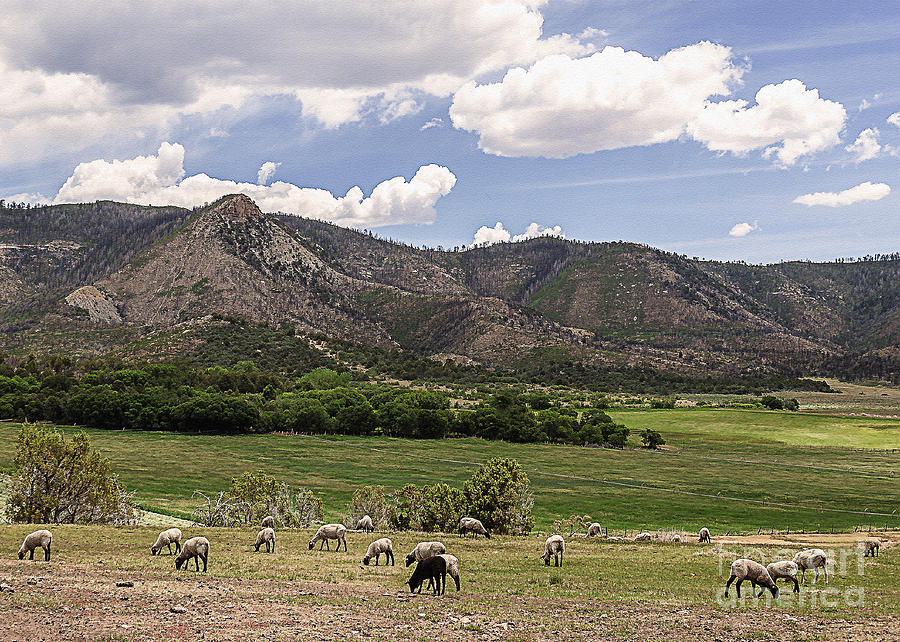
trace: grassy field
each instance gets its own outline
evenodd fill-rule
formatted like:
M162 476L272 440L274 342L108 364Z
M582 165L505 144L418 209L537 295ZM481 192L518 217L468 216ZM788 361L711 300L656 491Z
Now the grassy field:
M719 539L713 545L618 542L570 537L562 568L546 567L539 558L543 537L465 539L455 535L437 535L460 560L462 593L451 587L443 598L411 597L405 584L411 570L403 567L403 556L418 540L436 538L435 534L392 533L397 566L364 567L359 561L372 534L348 533L349 552L307 551L311 531L279 531L276 554L252 553L253 529L185 529L185 537L202 533L212 541L208 573L176 572L170 555L149 556L156 528L54 526L54 559L50 564L2 558L0 569L15 591L0 593L0 637L80 637L83 632L91 639L297 639L344 639L365 634L377 639L433 639L467 639L489 633L489 639L579 639L599 632L617 639L806 639L800 632L815 634L815 639L886 639L900 631L900 561L890 548L878 558L859 561L853 541L819 542L834 561L829 584L806 582L798 596L784 589L778 599L755 599L745 584L742 600L722 596L732 559L747 555L765 562L786 557L813 542L808 540L779 546ZM0 550L15 550L29 526L0 526ZM787 629L758 626L761 619L777 618ZM61 620L52 614L63 613L64 628L56 632ZM168 612L177 603L183 616ZM116 588L121 581L132 582L132 587Z
M330 436L325 438L279 435L210 436L149 432L88 431L95 446L111 459L113 466L144 508L187 518L196 505L191 492L226 490L233 476L247 470L264 470L294 485L309 487L324 496L327 517L335 519L345 507L354 489L364 484L381 484L393 490L407 483L424 484L442 481L461 486L477 465L494 456L516 457L530 474L535 498L536 527L543 530L556 518L586 513L612 530L670 528L694 531L705 525L717 532L754 532L763 529L851 529L859 524L898 527L900 488L895 474L900 472L900 421L881 419L738 410L610 410L611 416L634 429L651 428L661 431L668 442L666 451L614 450L540 444L514 444L473 439L430 441ZM3 423L0 427L0 468L10 469L18 426Z

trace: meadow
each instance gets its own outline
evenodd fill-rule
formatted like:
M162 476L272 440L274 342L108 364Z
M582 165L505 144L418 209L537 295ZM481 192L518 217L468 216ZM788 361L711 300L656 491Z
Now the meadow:
M143 508L188 519L198 502L190 496L196 490L214 492L227 489L233 476L249 470L263 470L297 487L307 487L324 496L326 517L337 520L355 488L372 483L396 490L408 482L420 485L442 481L461 486L476 466L494 456L515 457L530 474L535 502L536 530L546 530L555 519L587 514L613 532L665 528L695 531L706 525L716 533L753 533L764 530L851 530L860 525L900 527L900 487L895 476L900 470L900 420L747 410L699 409L609 411L610 416L637 432L645 427L660 431L668 443L663 451L649 451L633 447L622 450L539 444L517 444L470 439L414 440L377 437L278 435L191 435L146 431L138 432L87 430L95 447L105 454ZM0 469L9 470L15 448L16 424L0 424Z
M364 566L359 562L369 540L385 534L348 533L349 552L306 550L312 531L279 531L275 554L253 553L254 529L185 529L185 537L204 533L211 541L208 572L175 571L172 556L148 554L157 528L54 526L54 560L50 563L1 559L0 569L15 591L0 594L0 634L28 637L30 632L97 639L165 639L193 637L208 639L294 639L298 637L337 639L366 635L379 639L447 639L465 639L486 634L492 639L578 639L601 632L615 639L778 639L786 634L815 631L817 639L877 638L896 634L900 609L900 563L892 547L876 559L860 559L850 538L819 542L834 560L828 584L808 579L797 596L785 586L777 600L753 598L750 586L743 586L743 599L722 596L732 559L745 555L768 562L810 545L809 539L770 545L719 537L711 546L696 543L624 542L570 537L561 568L544 566L541 556L543 536L468 539L454 534L392 533L397 565ZM444 597L411 596L405 583L412 570L404 567L403 557L419 540L439 538L460 561L462 591L457 593L451 580ZM0 550L13 551L31 526L0 527ZM774 617L782 626L759 628Z

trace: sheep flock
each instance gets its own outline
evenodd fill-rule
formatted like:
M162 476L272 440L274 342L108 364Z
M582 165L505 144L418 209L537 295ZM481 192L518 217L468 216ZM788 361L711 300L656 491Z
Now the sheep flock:
M758 598L768 589L775 599L780 595L776 580L783 579L799 594L807 569L814 573L813 584L818 581L820 568L828 584L828 553L818 548L800 550L790 559L775 561L765 566L752 559L742 558L733 560L724 593L726 599L733 584L736 588L737 597L741 599L741 586L746 580L752 584L754 596ZM456 555L448 553L446 545L440 541L424 541L417 543L405 557L406 566L417 565L406 583L411 592L421 592L426 583L435 597L444 594L447 574L454 582L458 593L461 589L460 560ZM193 560L196 572L206 572L210 553L210 540L198 534L182 542L182 530L173 527L160 532L150 550L152 556L160 556L164 548L175 557L174 564L176 570L189 569ZM594 522L581 537L602 539L611 542L629 541L636 543L655 542L676 544L693 540L687 534L663 531L656 532L642 531L630 537L604 536L601 524ZM50 562L53 536L49 530L41 529L26 535L18 553L19 559L34 560L35 549L44 551L44 561ZM329 540L337 540L334 552L347 551L347 528L341 524L325 524L320 527L308 544L309 551L319 542L330 551ZM382 537L369 542L361 561L367 567L373 559L377 567L383 555L385 566L394 566L394 542L391 538ZM541 558L545 565L562 568L567 543L561 534L551 534L544 543ZM263 545L267 554L275 555L276 532L270 515L264 519L251 547L257 553ZM490 534L479 519L464 517L459 524L460 537L470 533L490 538ZM877 557L881 547L879 539L869 538L858 543L864 557ZM358 520L356 531L368 534L376 530L369 517ZM712 544L710 530L702 527L695 542Z

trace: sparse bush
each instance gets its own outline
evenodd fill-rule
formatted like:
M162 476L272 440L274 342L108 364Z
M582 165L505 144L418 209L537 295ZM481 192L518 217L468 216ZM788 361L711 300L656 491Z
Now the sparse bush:
M344 519L344 525L353 529L360 518L368 514L371 518L376 528L383 528L392 523L393 506L386 495L384 486L374 486L369 485L356 489L347 508L347 514Z
M212 498L198 491L194 494L200 496L206 501L194 513L195 521L211 526L231 526L260 523L265 516L272 515L280 526L291 528L306 528L322 520L323 501L306 488L294 492L289 485L263 472L245 472L239 477L233 478L230 490Z
M567 518L554 520L550 530L551 534L559 534L567 537L571 537L576 534L586 530L594 520L588 515L579 516L574 514Z
M784 409L784 402L780 398L770 395L765 395L761 398L760 402L763 406L771 410L780 410Z
M132 497L111 471L109 460L91 447L89 437L81 431L68 441L61 432L51 428L35 426L25 423L18 436L18 447L14 459L14 471L10 484L10 494L7 501L7 514L12 521L32 523L121 524L133 523L134 509Z
M650 407L656 409L671 409L675 408L676 400L674 397L668 397L666 398L655 398L650 401Z

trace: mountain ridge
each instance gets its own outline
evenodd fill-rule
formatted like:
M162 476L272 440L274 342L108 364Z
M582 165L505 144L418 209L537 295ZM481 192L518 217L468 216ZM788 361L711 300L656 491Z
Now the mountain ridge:
M22 336L40 337L41 328L104 332L102 327L63 301L80 287L93 286L111 301L121 318L119 343L211 313L226 314L277 327L288 323L301 333L318 334L440 358L467 360L493 367L530 359L589 365L647 365L684 372L813 371L858 356L876 376L895 371L900 334L900 259L845 263L785 263L763 266L696 260L641 245L621 242L583 243L549 237L458 251L418 249L312 219L262 213L247 196L232 194L203 209L147 208L107 202L33 209L31 215L0 209L0 326L20 337L6 346L25 345ZM126 239L110 235L85 212L119 216L125 229L150 230L145 237ZM63 213L71 211L85 219L87 229L77 233L65 225ZM70 265L81 265L81 273L42 278L55 260L58 273ZM104 309L108 325L116 325L114 316Z

